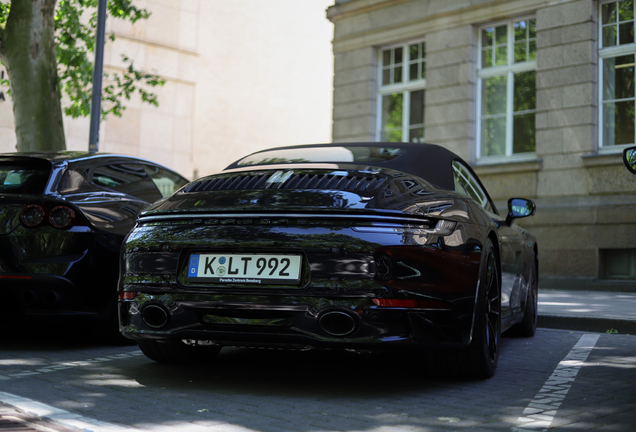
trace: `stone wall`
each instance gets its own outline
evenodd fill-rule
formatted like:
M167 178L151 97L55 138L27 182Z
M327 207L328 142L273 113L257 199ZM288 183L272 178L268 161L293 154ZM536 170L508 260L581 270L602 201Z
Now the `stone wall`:
M341 0L329 9L328 16L335 24L334 52L335 61L333 137L335 141L376 140L377 102L377 56L382 47L412 39L425 38L427 46L426 99L425 115L426 141L443 145L471 162L501 211L505 213L507 198L521 196L534 199L538 207L536 217L518 221L537 236L540 251L542 286L575 286L591 288L636 290L634 281L604 281L599 279L604 249L633 249L636 236L636 178L621 165L621 147L599 149L598 112L598 2L592 0L460 1L446 2L423 0ZM528 15L536 16L537 34L536 157L504 163L484 164L476 159L477 61L479 25Z

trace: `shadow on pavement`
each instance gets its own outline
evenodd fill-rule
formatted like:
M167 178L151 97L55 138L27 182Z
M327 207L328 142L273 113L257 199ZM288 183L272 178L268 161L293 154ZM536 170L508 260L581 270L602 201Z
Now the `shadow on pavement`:
M186 367L160 364L147 360L127 368L126 373L143 386L169 389L173 391L206 391L211 389L224 393L249 394L293 397L319 394L323 396L336 397L384 396L391 394L462 383L474 383L479 381L459 377L444 364L440 363L433 353L378 352L361 354L337 350L289 351L255 350L225 347L210 365ZM507 345L507 341L502 339L502 346Z
M113 341L111 337L104 335L100 329L94 326L83 324L40 323L36 324L0 325L0 347L8 348L29 345L29 350L73 349L82 347L101 346L106 345L111 346L116 345L127 346L136 345L133 341L125 339Z

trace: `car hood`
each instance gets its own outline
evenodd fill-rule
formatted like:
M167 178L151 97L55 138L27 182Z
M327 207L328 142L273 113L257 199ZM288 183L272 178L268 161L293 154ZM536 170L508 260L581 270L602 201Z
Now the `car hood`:
M367 167L329 164L330 166L305 166L291 167L287 165L282 169L243 169L227 171L193 181L173 195L154 204L144 211L141 216L156 216L168 214L208 214L257 212L294 213L318 212L325 213L354 213L449 217L456 220L469 218L466 197L451 191L440 189L418 177L392 170Z

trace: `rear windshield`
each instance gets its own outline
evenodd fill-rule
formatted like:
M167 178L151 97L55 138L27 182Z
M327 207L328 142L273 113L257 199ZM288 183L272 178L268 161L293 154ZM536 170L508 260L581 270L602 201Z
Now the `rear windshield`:
M51 167L50 163L43 161L0 161L0 193L33 194L43 194L50 175Z
M392 160L404 153L404 149L396 148L330 146L329 146L327 147L311 147L288 149L282 149L268 150L253 154L244 158L237 163L238 166L244 166L274 164L297 163L319 163L324 162L366 164L377 162L382 162Z

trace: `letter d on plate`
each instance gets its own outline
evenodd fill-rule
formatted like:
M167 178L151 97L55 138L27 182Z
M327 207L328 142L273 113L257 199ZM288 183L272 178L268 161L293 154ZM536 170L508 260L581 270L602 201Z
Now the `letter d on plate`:
M199 260L199 256L198 254L194 254L190 256L190 257L188 273L188 277L197 277L198 275Z

